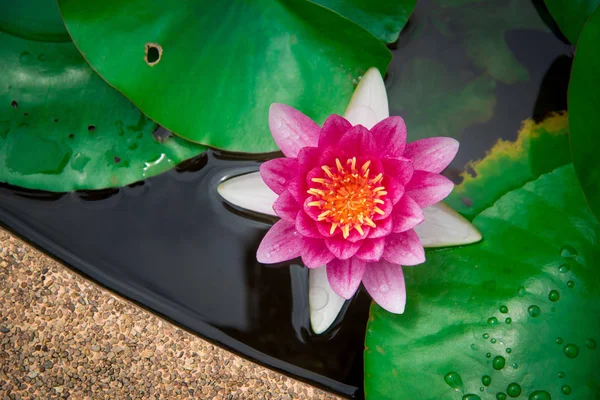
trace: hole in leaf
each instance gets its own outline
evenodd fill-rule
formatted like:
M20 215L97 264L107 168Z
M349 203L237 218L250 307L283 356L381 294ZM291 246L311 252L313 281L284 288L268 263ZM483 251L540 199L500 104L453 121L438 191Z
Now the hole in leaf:
M18 105L17 101L13 100L12 102L11 100L11 106L16 109L17 107L18 109Z
M94 132L96 129L97 128L93 125L89 125L88 127L88 131L90 132Z
M74 138L74 134L70 133L72 134L68 134L70 135L68 136L70 139Z
M114 160L115 164L118 164L121 160L121 158L117 156L114 156Z
M145 61L149 66L153 66L160 62L162 56L163 50L161 46L155 43L146 43L145 48Z

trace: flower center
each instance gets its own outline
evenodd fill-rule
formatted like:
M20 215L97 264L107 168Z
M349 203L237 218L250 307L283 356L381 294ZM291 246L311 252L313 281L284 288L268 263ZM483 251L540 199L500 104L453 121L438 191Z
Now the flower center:
M388 194L384 186L380 186L383 178L382 172L372 178L369 168L371 161L367 161L357 170L356 165L357 161L354 157L347 160L345 167L336 157L336 167L330 167L325 164L321 167L325 174L322 178L312 178L312 182L316 183L319 187L311 187L307 192L316 198L307 205L311 207L317 207L322 211L318 217L318 221L326 221L331 223L330 235L340 228L344 238L348 238L351 230L355 229L364 236L363 226L377 227L372 218L376 214L386 214L377 206L384 203L383 197Z

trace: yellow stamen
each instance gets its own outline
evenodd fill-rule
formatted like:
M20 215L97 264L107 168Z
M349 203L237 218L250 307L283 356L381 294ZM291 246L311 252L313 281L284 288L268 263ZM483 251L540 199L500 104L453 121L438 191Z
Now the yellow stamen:
M376 227L376 224L370 219L372 218L366 217L364 219L366 224L374 228Z
M328 211L326 211L318 215L318 221L321 221L325 219L331 212L329 209Z
M356 224L354 227L359 233L362 237L364 234L364 232L361 225L360 224Z
M342 228L341 228L343 236L345 239L349 237L349 231L350 227L347 223L346 225L342 226Z
M381 184L383 180L383 172L373 178L369 169L372 161L366 160L360 168L360 172L357 168L357 157L346 158L343 165L339 158L335 158L335 166L327 165L321 166L322 176L316 176L310 180L314 185L306 192L314 197L307 205L311 207L318 207L319 213L317 219L331 224L329 233L333 235L339 227L343 237L347 239L354 228L362 237L365 233L364 226L377 227L373 219L373 215L386 215L381 206L385 204L387 192Z

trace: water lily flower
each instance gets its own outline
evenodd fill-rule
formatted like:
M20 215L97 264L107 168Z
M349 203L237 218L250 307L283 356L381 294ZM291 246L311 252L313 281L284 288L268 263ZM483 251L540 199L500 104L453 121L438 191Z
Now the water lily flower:
M260 263L277 263L300 257L307 267L314 270L309 277L312 327L317 334L323 331L333 322L343 303L340 299L350 299L362 283L373 299L391 313L404 313L406 292L402 266L412 266L425 262L424 245L432 247L476 242L482 237L471 224L440 201L452 191L453 183L439 173L451 162L458 150L458 142L452 138L434 137L406 144L407 132L403 119L397 116L389 117L385 87L378 69L372 68L363 77L344 116L332 115L320 127L301 112L284 104L272 104L269 114L269 124L273 137L285 156L263 163L258 174L249 174L220 184L219 192L226 200L260 212L278 215L281 219L267 232L256 253ZM330 308L325 307L329 303L335 304Z

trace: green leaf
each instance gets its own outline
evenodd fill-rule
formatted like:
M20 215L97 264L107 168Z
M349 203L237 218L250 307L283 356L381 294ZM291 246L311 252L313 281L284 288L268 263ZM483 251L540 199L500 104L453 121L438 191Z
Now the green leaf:
M529 80L529 73L517 60L505 40L505 33L511 30L523 29L549 31L534 8L529 4L524 5L522 0L499 1L495 0L483 0L459 1L455 0L434 15L434 22L442 34L449 37L455 37L463 42L467 55L477 67L481 68L495 79L506 84L511 84Z
M359 76L374 65L384 74L391 56L383 43L360 27L326 8L305 0L257 0L246 2L190 0L186 2L175 2L136 0L59 0L61 11L75 43L95 70L112 85L121 91L151 118L175 133L196 142L231 151L258 152L277 150L268 128L268 107L275 102L286 103L300 110L320 123L331 113L343 113ZM145 51L149 46L150 52L152 66L147 62Z
M496 83L489 75L472 76L462 79L450 73L444 65L427 58L417 57L407 62L402 69L398 77L399 81L390 88L389 97L390 106L393 115L402 115L407 124L410 141L433 136L445 136L458 138L466 128L474 124L487 122L492 118L496 100L495 93Z
M0 0L0 30L26 39L54 42L58 42L71 41L60 14L56 0Z
M68 191L76 189L96 189L126 185L159 173L186 159L203 152L206 148L177 138L170 138L159 144L152 135L157 125L147 118L130 102L93 72L72 43L51 43L26 40L0 32L0 95L0 181L28 188L55 191Z
M550 13L558 25L561 31L571 43L577 45L578 40L580 33L589 17L593 14L594 10L600 5L600 0L545 0L545 3Z
M529 120L524 121L516 141L512 142L500 139L492 148L484 159L468 163L466 171L460 175L463 180L445 201L450 206L470 220L485 209L493 205L502 195L521 186L558 167L571 162L569 147L567 115L564 113L551 116L539 123Z
M531 400L550 399L594 399L600 389L600 376L598 372L600 329L600 271L598 267L600 226L589 211L579 190L573 167L569 163L504 196L474 219L474 224L483 234L484 242L470 246L428 252L426 264L404 268L407 287L407 307L404 315L394 315L373 304L367 331L365 357L365 391L367 399L470 399L496 399L496 392ZM569 388L571 396L562 397Z
M312 0L315 2L335 11L358 24L386 43L392 43L397 40L402 29L408 21L416 4L416 0L385 0L381 1L363 0Z
M571 133L571 146L575 168L589 205L596 217L600 218L600 141L598 137L600 130L600 53L598 49L598 40L600 36L600 8L598 8L586 24L580 36L571 74L571 78L568 90L568 101L570 113L569 122Z

